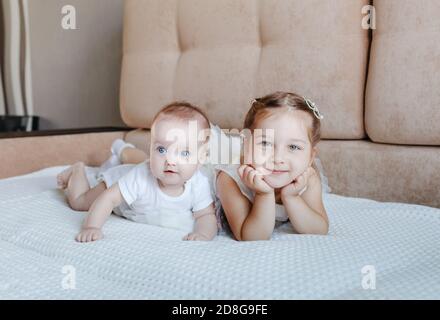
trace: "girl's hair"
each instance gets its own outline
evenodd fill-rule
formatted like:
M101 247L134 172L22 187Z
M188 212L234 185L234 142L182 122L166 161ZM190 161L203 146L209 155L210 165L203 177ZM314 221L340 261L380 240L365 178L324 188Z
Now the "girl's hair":
M312 109L308 105L304 98L294 93L279 91L254 100L250 109L245 117L244 128L252 130L259 115L267 113L283 107L289 110L299 110L308 113L312 119L312 125L309 131L309 136L312 146L315 146L320 140L320 129L321 125L320 120L315 115Z

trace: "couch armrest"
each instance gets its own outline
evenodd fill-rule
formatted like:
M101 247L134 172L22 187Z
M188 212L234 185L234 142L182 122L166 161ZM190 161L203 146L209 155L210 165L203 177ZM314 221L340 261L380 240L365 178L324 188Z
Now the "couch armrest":
M17 134L13 137L3 138L0 139L0 179L25 174L52 166L72 164L78 161L82 161L88 165L93 166L98 166L109 157L111 144L116 138L124 138L128 129L122 128L102 128L100 129L77 130L38 132L30 134Z

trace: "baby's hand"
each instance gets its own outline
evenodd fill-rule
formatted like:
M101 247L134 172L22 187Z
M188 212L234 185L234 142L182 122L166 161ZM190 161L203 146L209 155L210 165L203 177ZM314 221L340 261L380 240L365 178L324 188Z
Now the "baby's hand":
M258 193L269 193L275 190L265 182L263 178L263 174L259 172L251 166L247 165L243 165L238 168L238 173L241 179L246 186L251 189Z
M189 233L185 237L184 236L182 240L191 241L207 241L212 240L199 233Z
M101 230L102 229L94 228L83 228L80 233L76 236L75 240L78 242L89 242L98 240L103 238L103 234Z
M292 196L294 197L300 195L301 191L307 186L308 182L313 175L317 173L315 171L312 167L308 167L306 170L291 183L281 189L281 196L284 197Z

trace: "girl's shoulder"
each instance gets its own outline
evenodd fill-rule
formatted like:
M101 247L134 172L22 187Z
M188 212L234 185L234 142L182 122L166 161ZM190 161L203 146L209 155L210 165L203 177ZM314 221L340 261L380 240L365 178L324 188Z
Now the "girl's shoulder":
M235 176L239 177L238 174L238 168L241 166L237 164L230 164L228 165L217 165L215 168L216 172L218 173L223 172L232 177L236 177Z
M227 182L232 182L238 185L237 180L238 177L239 179L238 172L238 166L236 165L223 165L221 166L217 166L216 165L214 177L215 175L215 185L216 183L216 186L220 179L221 180ZM226 178L218 179L221 177L225 177Z
M218 178L221 173L226 176L230 178L237 186L242 194L250 201L253 202L254 196L254 195L253 191L244 184L240 177L238 173L238 169L241 165L223 165L225 166L220 166L216 167L216 173L215 175L216 179L215 184L217 188L217 184Z

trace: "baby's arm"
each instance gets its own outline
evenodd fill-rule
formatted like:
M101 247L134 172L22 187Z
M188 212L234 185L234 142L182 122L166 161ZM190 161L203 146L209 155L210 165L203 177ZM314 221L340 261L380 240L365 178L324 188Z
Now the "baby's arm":
M93 203L85 220L84 221L82 228L80 232L76 237L76 241L81 242L86 242L95 241L101 239L103 236L101 229L106 220L110 215L113 209L119 205L120 205L123 199L118 184L116 183L111 187L103 192Z
M187 235L182 240L212 240L217 233L217 222L215 214L214 204L213 203L204 209L197 211L193 213L196 220L195 225L194 232Z
M328 219L322 200L322 191L321 182L316 172L313 168L309 168L308 174L302 177L305 181L304 185L307 185L307 190L301 195L295 194L291 192L282 193L282 200L290 221L297 232L303 234L316 234L327 235L329 226ZM298 189L302 189L301 185Z
M237 240L241 241L264 240L270 239L272 233L275 225L275 199L274 192L262 193L256 193L253 205L242 193L235 181L225 173L220 172L217 181L217 188L219 197L231 230Z

